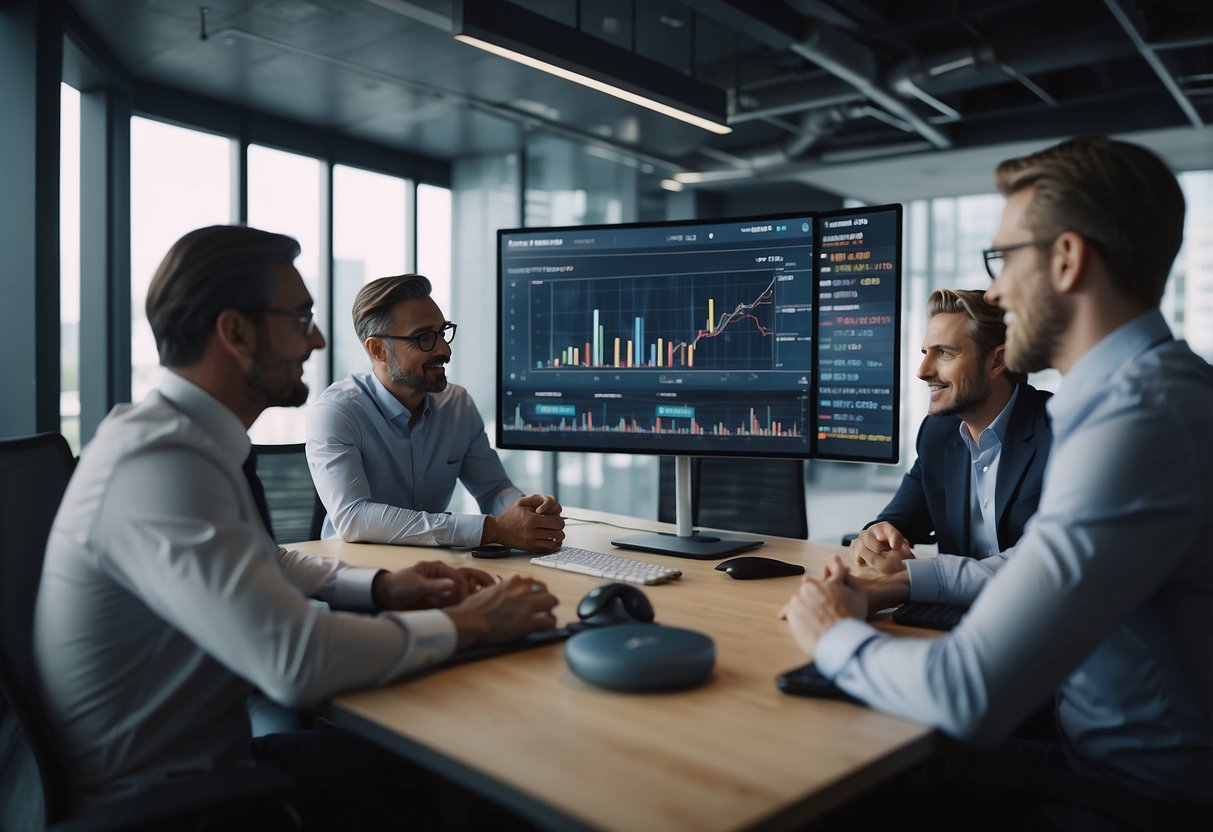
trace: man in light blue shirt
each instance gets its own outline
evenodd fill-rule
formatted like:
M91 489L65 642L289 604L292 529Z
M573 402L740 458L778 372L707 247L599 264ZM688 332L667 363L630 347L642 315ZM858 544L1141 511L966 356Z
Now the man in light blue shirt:
M372 372L353 375L330 386L308 410L306 452L317 491L328 512L321 536L352 541L418 545L474 546L492 544L543 552L558 548L564 536L560 505L551 495L525 495L512 484L487 438L482 418L466 389L447 383L445 365L449 362L456 325L448 321L431 297L429 279L419 275L401 275L373 280L360 289L353 307L354 326L372 362ZM456 514L445 511L459 481L476 500L483 514Z
M1077 139L998 167L998 184L1007 199L994 247L984 253L994 281L986 296L1008 313L1008 366L1023 373L1056 366L1065 378L1049 405L1054 439L1039 509L1015 549L984 560L944 557L905 562L909 570L868 583L848 574L840 559L833 559L822 580L806 580L782 611L798 644L836 684L878 709L930 724L967 743L984 746L1001 741L1035 704L1056 690L1056 713L1067 772L1113 784L1117 791L1176 803L1208 801L1213 793L1213 394L1213 368L1173 338L1157 307L1182 237L1184 206L1179 184L1158 158L1142 147L1101 138ZM939 639L892 638L862 621L866 614L907 598L975 603L958 628Z

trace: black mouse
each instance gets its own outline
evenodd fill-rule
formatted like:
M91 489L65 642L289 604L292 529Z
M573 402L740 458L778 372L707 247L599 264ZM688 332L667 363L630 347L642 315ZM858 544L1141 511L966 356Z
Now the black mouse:
M780 577L793 575L804 574L805 568L801 565L789 563L770 558L757 556L741 556L724 561L718 564L715 569L726 573L732 578L741 580Z
M654 621L654 610L647 596L637 587L623 583L610 583L595 588L585 595L578 604L577 611L582 627L593 627L618 624L649 623Z

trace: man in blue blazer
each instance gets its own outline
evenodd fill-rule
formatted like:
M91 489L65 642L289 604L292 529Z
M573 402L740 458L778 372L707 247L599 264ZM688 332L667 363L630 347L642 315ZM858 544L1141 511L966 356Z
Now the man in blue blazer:
M1024 377L1005 366L1005 327L1001 310L985 302L979 291L938 289L927 300L930 315L918 375L931 389L931 402L917 439L917 459L886 509L851 542L855 563L887 573L903 570L902 561L913 556L911 544L937 543L939 552L985 558L1016 544L1028 520L1036 511L1052 436L1045 405L1050 394L1027 385Z

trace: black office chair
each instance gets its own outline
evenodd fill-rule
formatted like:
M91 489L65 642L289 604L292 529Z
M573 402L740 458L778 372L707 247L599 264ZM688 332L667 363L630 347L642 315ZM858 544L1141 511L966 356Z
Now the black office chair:
M263 485L270 513L273 537L280 544L319 539L326 511L316 492L306 457L304 443L273 445L254 445L257 474Z
M273 828L290 828L297 822L292 809L277 801L293 783L286 775L267 766L182 779L137 796L112 802L99 809L73 816L68 782L49 732L36 680L32 641L33 613L49 531L76 462L64 438L56 433L44 433L0 441L0 691L3 697L0 709L0 828L17 830L50 828L59 832L87 830L207 828L206 819L222 818L219 823L251 815L263 820Z
M808 538L808 525L803 460L783 459L697 457L691 459L692 525L721 529L804 539ZM674 457L662 456L659 463L658 519L668 523L676 521L675 468Z

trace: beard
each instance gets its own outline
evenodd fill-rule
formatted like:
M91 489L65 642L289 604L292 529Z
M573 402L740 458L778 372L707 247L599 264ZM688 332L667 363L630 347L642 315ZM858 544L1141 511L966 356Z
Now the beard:
M394 351L388 351L388 373L392 381L418 391L430 393L441 392L446 389L448 382L445 373L436 379L431 380L423 373L419 375L414 375L407 372L402 368L395 355Z
M1043 271L1038 271L1036 281L1026 292L1023 308L1015 312L1013 318L1013 328L1008 330L1007 339L1006 364L1010 370L1027 374L1052 367L1060 346L1062 336L1069 327L1073 316L1072 308L1066 299L1054 290Z
M954 382L951 388L953 395L951 400L929 405L928 410L929 415L946 416L958 416L963 417L978 410L990 396L990 385L989 380L981 376L962 379L958 382Z
M267 349L263 348L264 340L259 342L251 368L246 372L246 378L250 385L264 396L266 401L265 407L298 407L306 403L309 389L302 379L293 379L293 369L298 366L296 362L279 356L272 356Z

